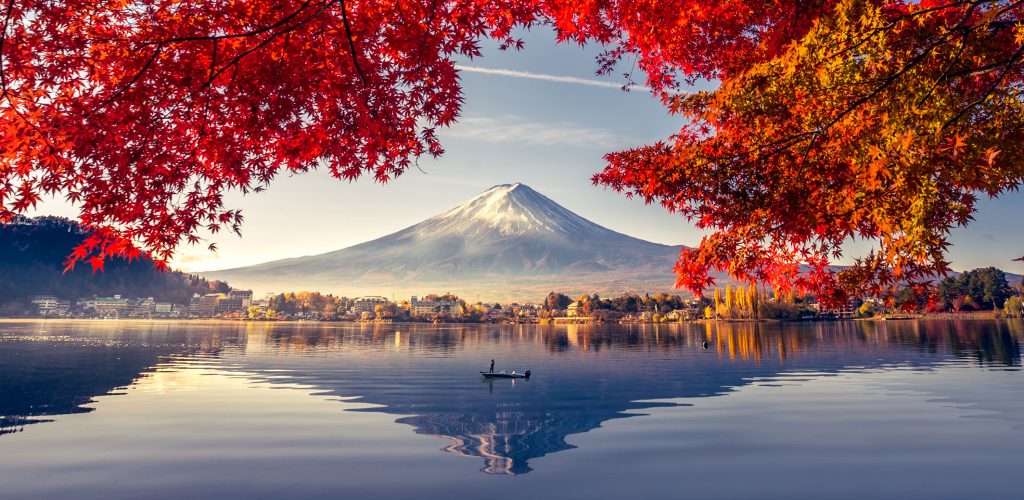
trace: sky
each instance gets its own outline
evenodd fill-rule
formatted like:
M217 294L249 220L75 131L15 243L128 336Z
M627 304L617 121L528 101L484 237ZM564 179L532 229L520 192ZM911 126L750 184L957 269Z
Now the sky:
M521 51L500 51L494 43L485 44L482 58L459 60L465 101L459 124L440 133L446 152L440 159L421 158L418 167L383 185L368 177L351 183L332 178L325 169L307 174L279 176L265 192L243 196L235 192L225 197L226 207L241 208L245 218L242 237L222 233L211 237L219 251L210 253L205 245L180 247L173 266L189 272L238 267L284 258L329 252L390 234L456 206L494 185L521 181L578 214L608 228L643 239L664 244L698 245L703 233L681 217L591 183L591 176L602 169L604 153L651 143L677 132L682 124L680 117L669 116L657 99L643 89L621 90L627 65L616 75L596 76L598 48L555 43L551 31L538 28L522 34L526 47ZM997 200L983 200L971 226L954 231L949 257L957 271L990 265L1024 275L1024 263L1010 261L1024 254L1024 195L1014 191ZM76 217L76 209L59 200L46 200L32 215L50 214ZM863 253L866 244L854 242L840 265ZM631 78L642 83L644 75L637 73Z

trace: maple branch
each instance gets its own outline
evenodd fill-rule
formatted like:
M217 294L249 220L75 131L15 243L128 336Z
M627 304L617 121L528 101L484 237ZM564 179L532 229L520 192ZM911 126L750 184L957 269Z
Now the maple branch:
M969 77L981 75L989 73L999 68L1011 65L1019 59L1016 54L1015 54L1006 59L981 66L967 69L952 74L953 77Z
M340 0L343 24L345 29L352 59L354 66L364 85L366 85L367 81L358 60L356 47L354 41L353 36L347 14L347 8L344 0Z
M937 48L949 38L951 34L964 28L972 13L980 3L972 2L957 25L945 32L920 53L903 66L899 71L886 77L879 86L875 87L872 91L858 99L832 119L820 130L816 130L803 154L801 165L805 163L817 139L825 134L837 123L862 105L879 95L883 91L893 84L901 77L919 64Z
M973 8L980 4L992 2L998 0L982 0L980 1L958 1L943 5L913 11L893 18L889 24L868 30L869 34L858 41L839 50L827 56L826 59L830 59L844 54L861 46L869 41L880 33L886 32L896 27L899 23L913 18L919 16L968 4Z
M920 106L930 97L932 96L942 81L949 81L952 75L950 72L954 66L961 61L964 50L973 31L969 31L960 39L960 43L953 57L945 67L940 75L934 81L929 89L921 98L916 101L916 105Z
M212 84L217 61L217 54L219 42L218 40L212 40L213 46L209 72L209 78L206 84L207 88L206 97L203 113L203 121L196 139L198 148L199 141L205 133L206 126L208 121L209 109L211 104L213 88Z
M286 24L309 6L312 0L306 0L298 9L282 18L273 24L249 31L245 32L223 35L200 35L177 37L144 42L143 46L156 44L161 45L180 42L193 41L221 40L239 38L244 38L253 36L272 31L277 28Z
M958 121L970 110L976 106L983 103L990 96L994 93L996 89L1002 82L1008 73L1014 62L1018 61L1024 54L1024 44L1015 51L1015 52L1007 61L1003 69L995 80L985 93L976 100L970 103L962 109L942 126L940 130L944 130L951 125Z
M169 38L161 40L144 42L142 46L157 44L157 48L141 69L134 76L131 80L115 93L91 110L87 115L108 105L121 95L137 82L155 61L167 44L189 41L214 41L215 45L219 40L249 37L272 31L277 28L285 25L308 7L312 0L306 0L297 10L268 26L247 32L225 35L210 35ZM215 72L211 71L207 82L200 86L193 94L209 88L215 79L247 55L265 46L280 35L288 33L307 23L326 10L339 0L333 0L326 3L318 10L303 20L280 31L276 32L252 48L245 51L233 58L222 68ZM216 44L214 49L216 54Z
M87 116L108 105L125 92L140 79L160 54L163 50L162 45L157 45L157 47L140 70L134 75L132 79L115 92L107 99L102 102L86 113Z
M240 53L236 56L232 58L222 67L215 72L213 72L205 83L189 94L190 96L209 88L218 77L229 69L236 66L238 62L250 54L264 47L277 39L280 35L285 35L308 23L339 0L332 0L318 10L299 22L273 34L254 46Z

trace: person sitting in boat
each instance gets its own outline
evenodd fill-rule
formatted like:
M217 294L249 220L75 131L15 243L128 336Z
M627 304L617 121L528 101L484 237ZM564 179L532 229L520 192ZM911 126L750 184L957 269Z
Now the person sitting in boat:
M495 362L493 358L490 363L489 373L494 373L494 368Z

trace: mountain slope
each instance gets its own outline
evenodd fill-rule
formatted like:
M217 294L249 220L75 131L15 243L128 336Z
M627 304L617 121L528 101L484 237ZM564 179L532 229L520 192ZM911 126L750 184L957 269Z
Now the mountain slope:
M444 213L382 238L325 254L281 260L248 267L202 273L209 278L229 280L237 286L253 287L261 291L314 288L348 294L374 293L407 295L435 291L449 291L483 299L536 300L548 290L615 292L670 290L673 281L672 268L681 247L648 242L607 229L570 211L527 186L519 183L496 186Z

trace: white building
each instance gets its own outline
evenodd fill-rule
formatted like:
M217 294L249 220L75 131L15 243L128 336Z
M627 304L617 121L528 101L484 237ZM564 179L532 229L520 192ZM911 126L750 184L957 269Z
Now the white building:
M101 317L119 317L124 316L128 309L129 300L120 295L115 295L112 297L95 297L95 314Z
M247 308L252 305L253 299L253 294L252 290L243 290L233 289L228 292L227 297L230 299L241 299L241 308Z
M385 297L375 296L366 296L354 299L353 304L353 310L356 314L360 314L364 312L375 313L375 309L377 305L383 305L389 302Z
M176 316L175 305L171 303L165 302L156 302L153 308L153 312L154 316L161 317L171 317Z
M414 316L438 314L445 315L452 315L460 312L461 305L458 301L440 300L420 301L417 296L412 296L410 302L410 313Z
M70 301L62 300L50 295L41 295L33 298L31 302L35 305L39 314L43 316L66 316L70 310Z
M58 300L56 297L48 295L40 295L42 296L37 296L32 299L31 302L33 304L38 308L41 313L45 310L49 310L55 308L57 304Z

